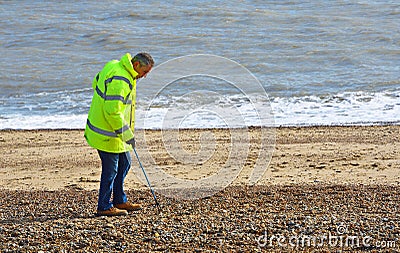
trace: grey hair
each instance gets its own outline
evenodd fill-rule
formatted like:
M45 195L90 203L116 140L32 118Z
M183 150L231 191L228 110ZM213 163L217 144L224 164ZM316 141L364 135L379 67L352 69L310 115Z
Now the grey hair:
M131 61L133 65L133 63L138 61L139 62L141 66L149 66L153 67L154 65L154 61L150 54L143 52L141 53L139 53L134 56Z

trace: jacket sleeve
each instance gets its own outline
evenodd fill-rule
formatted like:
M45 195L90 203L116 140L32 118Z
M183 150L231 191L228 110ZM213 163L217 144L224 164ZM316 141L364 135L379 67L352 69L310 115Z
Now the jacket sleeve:
M135 121L136 102L136 79L134 82L133 88L131 94L132 104L131 111L132 109L131 114L131 130L134 131Z
M131 106L125 104L131 91L126 83L122 81L118 80L113 80L112 83L109 83L107 91L107 96L114 96L115 99L109 100L104 101L104 115L106 120L110 125L113 130L121 137L123 141L127 141L133 138L134 136L133 132L130 127L130 122L125 120L125 115L130 114Z

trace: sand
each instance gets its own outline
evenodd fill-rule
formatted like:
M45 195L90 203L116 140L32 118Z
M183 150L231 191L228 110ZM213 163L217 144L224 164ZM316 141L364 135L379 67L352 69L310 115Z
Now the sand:
M372 126L366 127L316 127L267 129L251 128L248 135L242 128L230 131L218 129L170 131L137 131L137 149L151 180L163 184L152 170L160 170L183 180L199 181L217 174L217 183L230 178L232 173L237 174L231 184L210 196L199 199L182 199L179 194L171 197L156 192L161 206L158 210L146 185L141 181L137 162L133 156L132 170L126 180L127 195L131 201L142 203L143 209L122 217L95 217L100 173L100 163L97 153L85 143L82 130L0 131L0 242L0 252L250 252L400 252L400 206L399 191L400 175L399 126ZM248 185L253 171L263 172L260 179L255 185ZM248 152L237 152L234 147L247 148ZM267 132L267 142L260 136ZM229 167L231 171L223 171L223 167ZM171 139L177 133L178 139Z
M269 139L273 134L275 138L274 147L266 147L272 152L267 154L262 164L264 173L258 183L264 185L310 184L319 183L346 184L375 184L400 185L400 126L372 126L356 127L329 127L277 128L272 132L267 132ZM78 187L89 190L98 189L101 170L100 160L96 151L87 145L82 130L40 130L28 131L2 130L0 134L0 188L25 190L38 189L56 190L71 187ZM242 156L234 157L229 153L232 143L230 131L219 129L197 130L182 130L177 134L182 147L170 145L164 134L160 131L137 131L137 151L146 170L150 172L154 169L160 169L178 178L196 180L207 177L215 173L228 162L230 167L242 170L238 177L233 181L232 185L247 185L249 177L256 163L261 148L265 150L265 146L260 148L260 128L251 128L248 140L234 141L236 146L249 144L249 152ZM132 155L132 165L134 169L129 173L125 183L126 189L137 189L145 187L145 183L139 180L142 176L136 158ZM201 155L199 146L213 142L202 162L195 159ZM205 133L212 133L215 140L201 143L200 136ZM193 156L177 157L182 150Z

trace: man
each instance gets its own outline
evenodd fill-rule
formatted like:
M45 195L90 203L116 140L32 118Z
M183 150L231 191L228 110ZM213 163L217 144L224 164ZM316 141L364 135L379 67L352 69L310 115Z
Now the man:
M97 215L102 216L110 216L127 215L129 211L137 210L141 208L140 204L135 204L128 202L123 187L124 180L131 166L131 160L130 151L132 151L135 145L134 133L135 113L136 91L136 80L145 77L151 70L154 64L152 57L146 53L140 53L133 57L128 52L119 60L114 60L107 63L94 79L92 85L94 92L85 130L85 137L89 145L97 150L101 160L102 169L97 211ZM113 195L113 199L111 203L111 195Z

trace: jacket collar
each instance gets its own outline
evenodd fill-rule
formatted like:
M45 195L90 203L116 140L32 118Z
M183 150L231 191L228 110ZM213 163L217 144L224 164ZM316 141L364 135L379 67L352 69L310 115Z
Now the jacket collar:
M132 57L130 53L126 53L121 59L120 61L126 70L129 72L133 79L135 79L138 74L134 69L131 61L132 59Z

